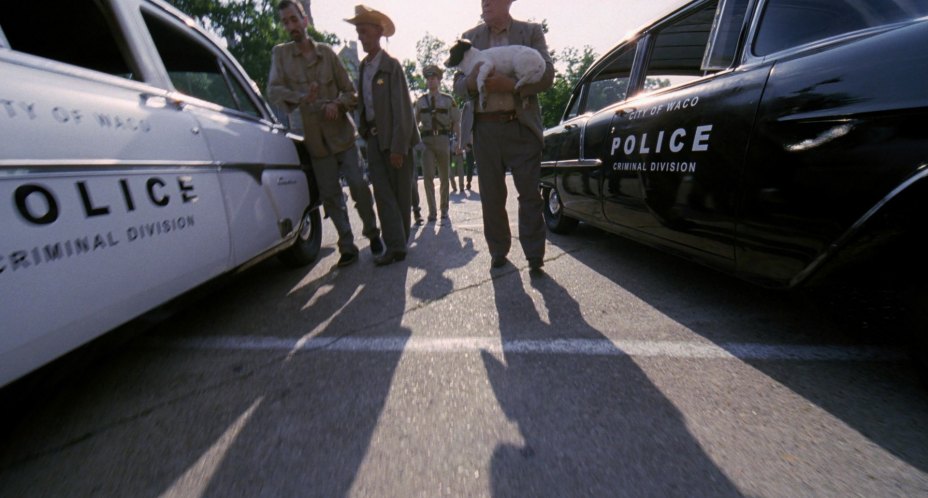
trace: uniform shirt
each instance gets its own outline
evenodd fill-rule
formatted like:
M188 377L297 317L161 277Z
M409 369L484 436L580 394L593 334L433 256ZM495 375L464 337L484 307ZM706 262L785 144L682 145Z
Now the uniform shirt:
M428 92L416 101L416 118L420 125L420 130L425 134L429 133L436 130L440 133L446 134L450 134L454 123L458 122L460 118L457 106L451 96L445 93L439 92L435 97L435 113L432 112L432 92Z
M351 80L340 59L328 45L312 42L313 57L305 57L298 43L288 42L274 47L272 53L272 62L267 91L269 99L289 113L298 108L301 116L306 145L312 157L323 157L346 150L354 145L357 134L353 123L346 114L357 106L357 96ZM335 121L324 120L324 105L332 102L338 104L339 116ZM319 87L317 100L311 104L301 103L301 99L308 93L311 83L317 83Z

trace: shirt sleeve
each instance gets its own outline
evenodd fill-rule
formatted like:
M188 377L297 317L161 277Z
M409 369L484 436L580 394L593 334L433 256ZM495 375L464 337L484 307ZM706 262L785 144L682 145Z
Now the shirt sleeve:
M406 156L409 152L412 138L414 132L413 127L415 123L405 74L399 62L394 60L393 63L394 67L390 74L391 80L390 87L391 91L393 127L392 140L390 148L391 152Z
M339 94L336 101L344 112L351 112L358 106L358 96L356 90L352 81L340 58L332 51L334 70L334 74Z
M272 59L268 83L267 92L269 100L276 105L282 108L288 113L292 112L299 104L302 94L290 88L290 83L285 73L282 68L282 62L283 50L278 46L273 48L272 53Z
M548 51L545 37L540 25L535 23L531 23L532 31L529 46L537 50L542 56L545 61L546 67L545 71L541 79L535 83L525 85L519 90L519 94L524 97L538 94L549 89L553 84L555 72L552 60Z

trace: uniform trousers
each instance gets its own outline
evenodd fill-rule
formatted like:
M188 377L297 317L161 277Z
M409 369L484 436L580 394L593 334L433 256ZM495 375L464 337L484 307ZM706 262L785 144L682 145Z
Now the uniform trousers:
M312 158L312 166L326 215L330 218L338 233L338 247L340 253L358 253L348 216L344 193L339 178L339 174L346 179L350 193L363 224L363 236L373 239L380 236L374 211L372 195L360 169L357 145L352 145L349 149L332 155Z
M407 150L402 168L395 168L390 165L390 150L381 150L378 137L372 136L367 140L369 172L374 191L374 196L381 223L383 240L387 251L406 253L411 224L411 197L413 166L412 150Z
M507 255L511 247L511 233L506 207L507 191L505 174L508 168L512 174L512 179L518 195L518 225L520 242L526 258L544 259L546 228L543 216L543 201L539 190L542 144L537 135L517 120L506 122L476 122L474 133L474 151L479 168L477 174L482 207L485 237L492 257L502 257Z
M440 135L434 136L424 135L421 140L425 146L423 153L423 171L425 194L429 212L429 218L435 218L437 213L434 186L434 179L437 168L439 179L439 205L442 215L447 215L449 207L449 179L450 157L450 143L448 135Z

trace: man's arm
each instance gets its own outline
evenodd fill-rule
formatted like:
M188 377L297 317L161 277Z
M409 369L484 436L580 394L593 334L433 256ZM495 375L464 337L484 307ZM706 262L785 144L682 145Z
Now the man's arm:
M358 96L352 81L340 58L332 51L334 70L334 74L336 82L336 86L339 91L339 94L335 101L339 108L339 112L351 112L358 106Z
M452 101L450 116L452 125L452 132L457 139L457 144L456 148L460 149L462 146L460 139L461 135L461 129L460 124L461 114L460 110L454 101Z
M280 59L282 55L282 51L279 46L275 46L272 51L272 62L268 82L267 92L269 100L276 105L285 109L288 113L293 111L299 104L302 98L302 94L294 90L289 87L289 81L285 73L282 69L282 63Z
M552 60L548 51L545 37L540 25L533 23L529 25L532 27L531 38L529 46L537 50L542 56L546 64L546 69L541 79L537 82L523 86L519 91L520 97L525 97L538 94L549 89L553 84L555 72Z
M395 59L392 63L393 68L390 74L390 85L392 105L392 132L390 150L393 156L405 156L409 151L414 122L412 109L410 103L409 92L404 72L400 64ZM402 165L401 161L393 166L398 167Z

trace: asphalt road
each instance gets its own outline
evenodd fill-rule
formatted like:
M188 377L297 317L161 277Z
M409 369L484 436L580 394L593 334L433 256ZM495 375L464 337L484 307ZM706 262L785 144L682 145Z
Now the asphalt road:
M764 290L586 226L570 236L550 235L543 276L531 276L516 239L509 266L492 271L481 229L479 193L452 194L451 223L418 227L407 260L376 269L364 240L359 263L337 270L334 231L326 219L322 258L312 267L291 271L275 261L264 262L53 385L37 390L30 401L2 407L8 419L0 443L0 496L400 496L881 496L928 496L928 391L893 338L891 310L872 304L858 306Z

